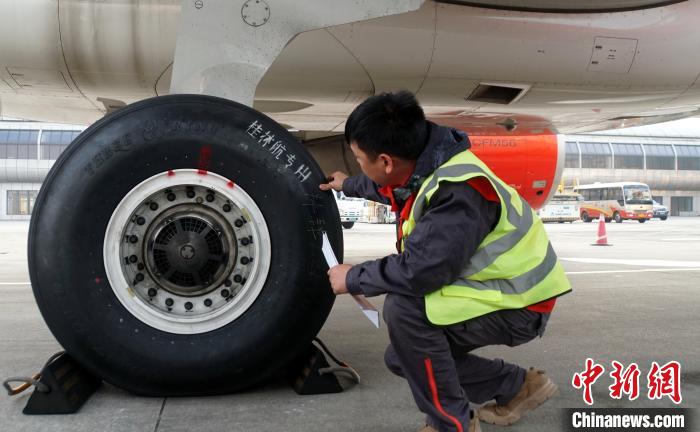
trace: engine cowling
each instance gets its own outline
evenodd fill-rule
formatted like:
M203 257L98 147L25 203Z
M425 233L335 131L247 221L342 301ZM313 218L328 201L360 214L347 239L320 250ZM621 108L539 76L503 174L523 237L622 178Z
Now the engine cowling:
M474 153L484 161L498 176L517 190L533 208L540 209L555 192L563 171L565 150L563 137L545 129L524 129L506 133L502 127L469 127L459 125L441 118L438 123L462 130L468 134ZM312 154L324 172L345 171L352 175L360 173L360 169L347 146L343 135L333 136L304 142L305 146Z
M556 190L561 178L564 164L564 142L562 137L547 130L535 132L529 131L504 133L502 128L472 130L464 128L469 137L472 147L472 151L493 170L495 174L518 191L521 196L535 209L543 207Z

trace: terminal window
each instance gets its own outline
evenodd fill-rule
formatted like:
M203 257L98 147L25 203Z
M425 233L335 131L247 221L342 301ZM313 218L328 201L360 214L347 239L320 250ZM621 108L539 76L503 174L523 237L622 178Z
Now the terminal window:
M581 158L582 168L612 168L612 154L609 145L606 143L579 143L581 152Z
M644 144L644 148L646 153L646 169L669 170L675 170L675 155L671 145Z
M641 145L637 144L612 144L614 155L614 165L616 169L644 169L644 159Z
M56 160L58 157L67 147L80 133L80 131L62 130L46 130L42 132L41 143L41 160Z
M678 170L700 170L700 146L676 145L675 148L677 153L678 161Z
M574 142L566 142L565 161L565 168L580 168L579 151L577 144Z
M671 210L672 216L679 216L681 212L693 212L693 197L685 197L679 196L681 197L671 197Z
M37 159L37 148L38 130L16 130L0 129L0 159Z
M33 209L38 191L32 190L7 190L7 215L30 215Z

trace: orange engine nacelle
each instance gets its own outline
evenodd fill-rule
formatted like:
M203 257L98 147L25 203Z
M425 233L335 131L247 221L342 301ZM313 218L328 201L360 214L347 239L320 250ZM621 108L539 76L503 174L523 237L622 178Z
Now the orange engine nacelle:
M562 137L542 128L537 129L521 127L512 132L507 132L501 127L468 126L448 118L443 117L431 119L437 123L465 131L469 137L473 152L480 158L503 180L515 188L533 208L540 209L555 192L560 181L564 164L565 147ZM304 142L306 147L313 155L324 171L329 173L338 170L345 170L351 174L358 174L360 170L350 151L345 151L345 140L343 134Z
M472 151L504 181L514 187L519 193L534 209L538 209L545 205L556 190L561 177L564 164L564 143L560 136L548 131L535 134L528 131L520 132L504 133L502 128L470 130L466 128L460 128L468 134L472 147Z

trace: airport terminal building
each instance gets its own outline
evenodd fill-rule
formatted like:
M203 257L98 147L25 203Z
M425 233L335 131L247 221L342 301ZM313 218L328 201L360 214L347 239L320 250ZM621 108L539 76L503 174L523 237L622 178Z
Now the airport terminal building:
M700 127L697 120L692 119L651 126L640 127L580 135L566 135L566 158L563 179L565 187L598 182L639 181L649 185L656 200L669 208L672 216L700 216ZM57 157L85 127L76 126L18 121L0 121L0 220L29 219L40 186Z
M29 219L37 194L42 182L59 155L85 127L75 126L18 121L0 121L0 220L24 220Z
M700 127L697 119L687 119L656 125L638 127L580 135L566 135L566 162L562 180L568 189L575 184L588 184L596 182L611 182L634 181L648 184L656 201L669 208L671 216L700 216Z

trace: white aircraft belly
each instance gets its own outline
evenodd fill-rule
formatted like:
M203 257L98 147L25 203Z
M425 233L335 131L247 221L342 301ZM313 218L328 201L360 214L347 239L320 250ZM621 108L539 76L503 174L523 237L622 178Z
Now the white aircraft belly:
M297 129L327 131L342 129L342 120L362 98L378 92L405 88L416 92L429 115L462 118L464 122L492 124L514 117L523 124L549 124L564 133L657 122L697 114L700 103L700 57L693 55L700 43L700 32L694 17L700 16L700 2L687 1L665 7L621 13L593 14L548 14L493 10L427 1L418 11L311 31L297 36L271 64L255 93L256 104L263 104L273 117ZM107 110L98 97L129 103L166 92L170 84L181 0L60 2L60 12L55 3L44 0L12 0L3 3L0 19L0 115L42 120L92 122ZM482 82L518 85L529 88L517 101L505 105L464 100ZM35 71L34 76L65 76L63 85L31 87L12 77L12 70ZM620 55L611 59L597 51L619 49Z

